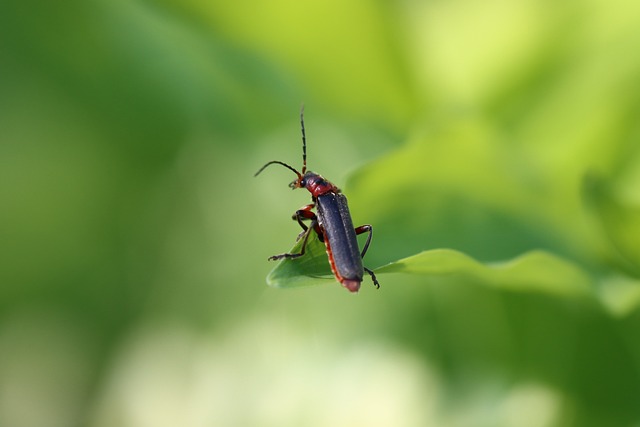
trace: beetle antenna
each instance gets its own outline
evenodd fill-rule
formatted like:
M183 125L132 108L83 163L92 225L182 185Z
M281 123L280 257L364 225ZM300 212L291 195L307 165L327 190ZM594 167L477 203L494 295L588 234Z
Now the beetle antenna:
M271 161L267 163L254 174L254 177L258 175L267 167L272 164L279 164L291 170L292 171L300 178L302 177L301 173L289 165L283 162L279 161Z
M301 107L300 118L302 135L303 149L303 164L302 173L303 175L306 171L307 167L306 154L306 139L304 121L304 103Z

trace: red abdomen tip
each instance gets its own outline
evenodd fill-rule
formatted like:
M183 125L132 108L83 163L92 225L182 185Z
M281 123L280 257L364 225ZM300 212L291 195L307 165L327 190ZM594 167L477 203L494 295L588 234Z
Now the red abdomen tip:
M360 287L361 281L345 279L343 279L341 283L346 288L350 291L353 292L358 292L358 291Z

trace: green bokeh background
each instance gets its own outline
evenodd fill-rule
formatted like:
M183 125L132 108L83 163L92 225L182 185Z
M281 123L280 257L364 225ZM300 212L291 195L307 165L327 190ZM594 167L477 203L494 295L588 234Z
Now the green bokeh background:
M632 426L640 423L640 4L629 2L506 0L295 2L290 0L224 2L195 0L55 2L0 1L0 427L132 426ZM291 248L299 229L289 216L310 199L305 191L290 192L291 171L273 167L256 179L251 176L264 162L275 159L300 165L299 107L305 102L309 166L345 189L356 224L372 223L376 233L365 263L372 269L427 251L381 271L379 292L366 279L360 293L353 296L334 281L297 278L295 290L268 287L264 281L274 265L265 258Z

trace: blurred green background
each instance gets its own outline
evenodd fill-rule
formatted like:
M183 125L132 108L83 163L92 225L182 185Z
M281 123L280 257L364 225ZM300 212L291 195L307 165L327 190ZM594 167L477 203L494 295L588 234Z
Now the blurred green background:
M640 4L633 2L506 0L296 2L287 0L225 2L194 0L54 2L0 1L0 427L212 426L640 426ZM266 287L265 278L273 266L266 258L290 249L300 228L289 216L309 200L308 192L288 190L292 172L274 167L255 179L251 176L265 162L276 159L300 166L299 107L305 102L309 166L345 189L356 224L372 223L376 232L365 263L372 269L428 249L451 248L482 263L461 262L454 252L427 251L427 264L378 276L383 287L377 292L366 278L359 294L353 296L334 281L288 290Z

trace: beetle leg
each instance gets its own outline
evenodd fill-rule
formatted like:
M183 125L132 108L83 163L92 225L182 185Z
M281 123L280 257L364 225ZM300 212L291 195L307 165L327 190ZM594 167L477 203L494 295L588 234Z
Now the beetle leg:
M363 225L359 227L355 228L356 235L362 234L366 232L369 233L363 249L361 253L361 258L365 258L364 257L367 251L372 238L372 226L367 224L368 225ZM367 268L368 267L363 267L366 272L371 276L373 282L377 289L379 289L380 285L373 271Z
M320 241L320 242L324 243L325 242L324 238L324 234L322 229L318 221L317 220L314 226L314 229Z
M377 289L381 288L380 287L380 285L373 271L367 268L368 267L363 267L366 272L371 276L373 282Z
M311 223L310 226L316 233L321 243L324 243L324 235L318 221L317 221L315 217L313 218L302 218L305 219L312 219L314 222ZM308 229L308 227L301 223L304 227L304 229L296 238L296 242L297 242L307 233Z
M304 238L301 249L300 253L296 253L294 254L290 253L286 253L272 256L267 259L269 260L277 260L285 258L290 259L297 258L304 255L306 247L309 237L311 234L311 230L316 230L317 220L313 219L309 227L303 232Z
M355 228L355 231L357 235L362 234L366 232L370 233L369 234L363 249L361 253L361 258L365 258L364 257L367 251L372 238L372 226L367 224Z
M294 220L298 219L299 222L299 217L301 216L305 218L311 218L311 216L315 217L315 215L311 210L315 207L315 203L311 203L311 204L306 205L297 210L292 216L293 221ZM305 227L302 223L301 226Z
M296 242L300 240L307 231L308 227L302 222L305 220L316 220L317 218L315 214L311 210L316 204L310 204L305 206L298 210L293 214L292 219L296 220L302 228L304 230L296 237Z

